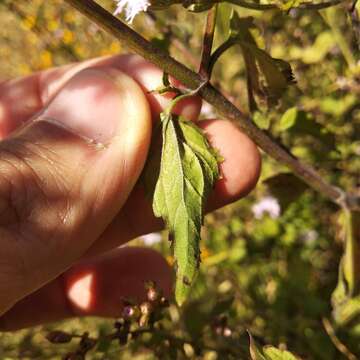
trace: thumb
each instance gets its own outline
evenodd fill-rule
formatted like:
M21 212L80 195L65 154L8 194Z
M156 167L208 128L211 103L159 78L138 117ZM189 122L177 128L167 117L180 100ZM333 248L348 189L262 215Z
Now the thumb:
M54 278L76 261L104 230L123 205L136 182L145 162L151 135L151 123L150 110L144 94L135 81L116 69L86 69L73 77L59 92L49 105L28 124L0 143L0 230L2 234L0 238L0 314L20 299Z

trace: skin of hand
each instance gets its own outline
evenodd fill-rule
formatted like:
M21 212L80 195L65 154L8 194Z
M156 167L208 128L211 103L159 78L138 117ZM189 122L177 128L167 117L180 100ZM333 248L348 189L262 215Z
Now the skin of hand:
M141 184L137 182L145 163L151 139L152 126L162 109L168 105L171 94L161 95L148 92L162 85L162 71L134 54L97 59L40 72L24 78L6 81L0 85L0 331L13 330L75 316L95 315L116 317L120 314L122 298L134 298L140 300L145 297L144 281L154 279L167 296L171 296L172 272L166 261L152 249L119 246L138 236L161 229L163 224L153 216L150 202L145 196ZM199 122L212 145L218 149L224 160L220 165L222 176L209 200L208 211L216 209L245 195L255 186L260 172L261 162L259 153L253 142L227 120L208 120ZM179 102L174 111L196 122L201 108L201 100L196 97Z

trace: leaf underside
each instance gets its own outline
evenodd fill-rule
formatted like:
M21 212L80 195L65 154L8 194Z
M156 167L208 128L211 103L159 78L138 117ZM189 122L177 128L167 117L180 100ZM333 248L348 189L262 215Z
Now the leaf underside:
M200 251L199 246L201 227L203 220L203 210L208 193L219 176L217 157L215 152L211 149L205 137L199 128L175 115L163 113L161 117L162 123L162 148L160 169L153 197L153 209L155 216L163 218L171 236L174 240L172 244L174 254L176 273L176 281L175 294L176 300L180 305L185 301L198 270L200 259Z
M253 19L249 17L240 18L235 10L233 12L230 21L230 37L235 40L240 45L244 59L247 72L249 97L250 103L250 110L255 111L257 107L254 101L253 92L267 99L268 105L276 104L281 97L288 86L294 83L294 76L290 65L286 62L280 59L273 58L265 51L258 47L254 38L250 31L254 26Z

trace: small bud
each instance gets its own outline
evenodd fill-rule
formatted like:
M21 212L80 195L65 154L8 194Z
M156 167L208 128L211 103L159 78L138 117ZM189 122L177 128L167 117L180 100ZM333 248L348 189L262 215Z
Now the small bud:
M123 310L123 315L124 319L129 320L137 319L140 315L140 311L138 307L139 306L135 306L127 305L129 306L125 306Z
M71 334L61 331L52 331L46 335L46 339L50 342L54 344L56 344L69 343L72 339L73 336Z

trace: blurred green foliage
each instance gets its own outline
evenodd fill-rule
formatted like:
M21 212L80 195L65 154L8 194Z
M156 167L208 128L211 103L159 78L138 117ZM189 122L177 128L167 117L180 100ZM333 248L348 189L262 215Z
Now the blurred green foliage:
M354 354L360 357L360 324L356 320L344 328L335 329L336 339L330 337L324 326L323 318L332 319L331 295L337 283L339 262L343 251L344 231L338 220L340 210L287 173L285 169L264 154L262 175L259 185L248 197L208 216L203 231L201 272L189 302L180 310L172 305L168 320L163 323L164 330L173 336L180 336L207 349L201 359L241 358L216 349L234 348L245 359L249 356L247 330L253 334L259 344L271 344L282 349L289 349L303 358L328 360L347 358L336 348L336 340L344 345ZM360 179L360 88L359 45L356 38L356 23L343 6L319 11L292 10L287 13L278 11L256 12L240 8L241 17L253 16L255 25L251 32L258 45L272 56L290 62L298 82L289 87L277 105L268 106L259 98L261 127L283 143L297 156L315 166L325 178L349 191L358 191ZM9 78L67 63L126 51L112 38L59 0L22 2L0 0L0 78ZM192 69L200 53L204 14L191 14L176 6L166 11L158 12L151 18L144 14L136 18L134 27L154 42L167 50ZM59 359L70 346L54 346L44 341L45 330L54 327L79 333L87 329L94 335L109 331L113 320L93 319L75 319L58 324L0 335L0 359ZM248 108L245 68L240 49L233 48L221 57L214 70L214 82L246 113ZM146 346L146 339L122 348L118 345L103 344L89 359L167 359L158 351L169 352L159 339ZM230 6L221 4L215 43L220 44L228 37ZM278 217L271 209L255 216L254 204L262 204L272 195L282 208ZM229 338L213 332L214 320L226 313L232 334ZM171 261L168 243L154 245ZM196 358L190 350L179 353L179 358ZM108 9L113 10L112 1L101 1Z

